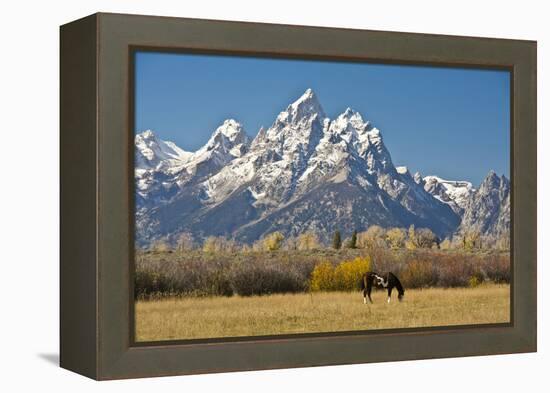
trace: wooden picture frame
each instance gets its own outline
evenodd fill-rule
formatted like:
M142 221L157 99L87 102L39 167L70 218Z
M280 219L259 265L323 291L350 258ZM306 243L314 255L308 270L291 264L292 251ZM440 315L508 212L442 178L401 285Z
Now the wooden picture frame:
M61 26L61 227L60 362L62 367L97 380L215 372L329 365L527 352L536 351L537 326L536 283L536 42L528 41L234 22L99 13ZM506 324L351 332L152 343L142 345L133 341L133 297L132 293L133 251L133 124L132 101L133 71L130 54L137 48L157 48L163 51L174 51L385 63L467 67L509 70L512 75L511 110L512 244L511 323Z

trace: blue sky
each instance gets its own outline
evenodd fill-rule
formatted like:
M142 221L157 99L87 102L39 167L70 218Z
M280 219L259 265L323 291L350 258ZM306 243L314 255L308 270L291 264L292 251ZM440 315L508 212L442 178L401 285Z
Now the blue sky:
M490 169L509 177L510 89L509 72L502 71L373 64L343 62L313 61L207 55L140 52L136 54L136 133L151 128L161 139L173 141L185 150L194 151L203 145L224 119L233 118L241 122L249 136L255 136L261 126L269 127L279 112L283 110L309 87L315 91L327 115L333 119L349 106L358 111L380 129L395 165L407 165L412 172L419 171L424 175L434 174L453 180L468 180L478 185Z

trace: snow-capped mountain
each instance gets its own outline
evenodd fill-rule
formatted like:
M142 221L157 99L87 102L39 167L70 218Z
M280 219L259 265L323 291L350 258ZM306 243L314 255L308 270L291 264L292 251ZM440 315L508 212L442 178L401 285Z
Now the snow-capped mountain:
M187 152L181 149L172 142L167 142L157 139L151 130L148 130L136 135L135 140L135 163L136 169L143 169L141 170L153 169L170 168L172 165L185 160L192 156L193 153Z
M450 206L454 212L462 216L471 196L476 192L476 191L471 182L464 181L446 180L436 176L427 176L422 179L421 185L422 183L425 190L436 198Z
M466 205L461 225L460 226L458 232L476 231L483 235L497 237L509 234L510 228L510 181L504 176L498 176L494 171L490 171L476 192L471 196Z
M226 119L214 132L206 144L196 152L187 152L177 147L174 143L160 140L150 129L135 136L135 171L137 196L136 200L138 209L144 205L151 207L169 200L179 192L187 185L208 177L216 173L229 162L245 153L248 149L250 142L241 124L232 119Z
M348 235L354 230L362 231L371 225L407 227L411 225L430 228L441 237L454 233L460 224L463 201L462 186L448 184L439 178L438 184L446 193L432 192L432 187L419 175L412 176L406 167L395 167L380 131L353 109L348 108L334 119L328 118L314 92L310 89L280 113L269 128L262 128L251 142L236 120L227 120L215 131L205 146L195 152L185 152L169 142L160 141L149 131L136 135L136 199L137 203L136 240L143 245L160 238L175 239L179 233L188 232L199 238L215 235L230 237L246 242L252 242L273 231L280 231L286 236L295 236L305 231L314 231L327 240L336 229Z

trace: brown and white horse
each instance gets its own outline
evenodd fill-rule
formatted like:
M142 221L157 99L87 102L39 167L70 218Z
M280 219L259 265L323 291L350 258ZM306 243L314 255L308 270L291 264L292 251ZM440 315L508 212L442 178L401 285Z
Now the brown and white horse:
M405 292L403 286L399 280L392 272L388 272L383 274L379 274L374 272L368 272L363 275L361 285L363 292L364 303L366 304L368 299L370 303L372 303L371 294L373 284L379 287L387 289L388 296L386 301L390 304L392 289L396 288L398 292L398 300L402 301Z

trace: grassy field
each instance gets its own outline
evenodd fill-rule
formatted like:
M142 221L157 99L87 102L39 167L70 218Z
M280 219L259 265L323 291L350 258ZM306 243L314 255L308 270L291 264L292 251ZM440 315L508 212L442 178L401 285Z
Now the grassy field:
M373 305L364 305L360 292L328 292L270 295L246 297L182 297L157 300L141 300L136 302L136 341L147 341L264 335L397 328L496 323L508 322L510 314L510 287L506 284L485 284L474 288L449 288L411 289L406 291L405 300L399 304L394 294L391 304L385 302L386 294L382 291L373 292Z

